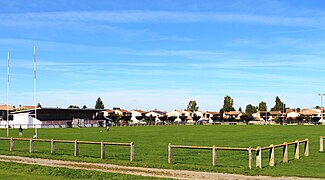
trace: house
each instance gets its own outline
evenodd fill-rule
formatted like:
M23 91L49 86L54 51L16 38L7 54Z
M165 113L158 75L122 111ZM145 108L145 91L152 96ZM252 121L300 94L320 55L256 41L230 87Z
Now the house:
M15 108L11 106L4 105L0 105L0 121L6 121L7 119L7 111L9 111L9 114L15 110ZM12 116L9 116L9 120L12 120Z
M238 111L230 111L228 112L224 112L223 118L226 119L235 119L239 120L242 115L242 112Z
M28 110L35 109L35 107L38 108L36 106L24 105L19 105L17 109L17 111L24 110Z
M135 109L130 111L131 113L131 119L132 123L136 123L135 124L143 122L144 119L145 121L146 113L148 112L139 109Z
M109 118L107 117L112 117L113 113L114 115L114 110L108 109L104 110L100 112L103 113L103 116Z
M212 123L217 120L220 119L220 113L218 112L206 111L205 114L205 119L206 117L209 121L209 123Z
M309 116L312 118L317 117L319 117L320 119L322 112L320 109L302 109L299 113L300 115Z
M191 122L190 123L194 122L193 117L195 114L194 112L185 110L181 112L183 113L182 114L187 117L187 122Z
M185 114L180 110L175 109L175 110L166 113L168 118L170 119L174 119L174 122L180 122L183 120L179 117L181 117Z
M168 119L167 118L166 112L157 110L156 109L151 111L150 111L145 114L146 118L150 119L148 120L150 121L154 121L155 123L159 123Z
M273 120L279 117L283 117L284 118L285 117L285 113L281 113L281 111L271 111L270 110L269 115L268 119L270 120Z
M105 120L99 118L98 116L101 110L97 109L78 109L66 108L68 109L62 108L37 108L35 117L35 109L29 110L23 110L10 113L13 115L13 121L9 123L13 128L17 128L21 126L24 128L48 128L71 127L96 127L105 125Z
M300 113L293 111L288 113L287 112L286 117L288 119L295 119L300 116Z
M122 123L127 123L125 124L129 123L127 122L131 120L132 114L130 111L123 109L122 109L118 107L114 107L113 109L114 113L120 115L121 117Z

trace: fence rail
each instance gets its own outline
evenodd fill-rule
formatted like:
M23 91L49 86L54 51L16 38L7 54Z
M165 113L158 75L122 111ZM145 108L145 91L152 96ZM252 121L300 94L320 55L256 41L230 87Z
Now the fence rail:
M8 138L4 137L0 137L0 141L3 140L9 140L10 144L9 145L9 151L12 152L14 151L14 141L29 141L29 152L32 153L34 152L34 142L50 142L51 144L51 154L55 154L56 148L56 143L73 143L74 145L74 156L78 156L79 154L79 144L97 144L101 146L100 155L101 153L101 159L105 159L105 147L106 145L123 146L129 146L130 148L130 161L133 161L134 159L134 144L133 142L129 143L109 142L103 142L105 141L97 142L88 141L68 140L63 140L47 139L43 139L23 138L12 138L14 137Z
M197 149L212 150L212 166L216 166L216 158L217 150L224 150L241 151L247 151L248 153L249 159L248 157L249 161L248 165L251 170L252 166L252 151L255 150L250 147L248 148L240 148L222 147L216 147L215 145L211 146L193 146L175 145L169 144L168 147L168 163L173 163L173 154L172 150L173 148L186 149Z
M270 166L275 166L275 149L278 148L283 147L283 156L282 161L284 162L288 162L288 146L291 145L295 145L295 159L299 159L300 157L300 143L304 143L304 156L309 156L309 141L310 140L307 139L299 141L297 140L293 142L283 142L285 143L275 145L271 144L270 146L262 147L259 146L255 148L245 148L223 147L218 147L214 145L212 146L195 146L175 145L169 144L168 147L168 163L173 163L173 149L177 148L182 149L193 149L212 150L212 166L216 166L216 154L217 150L241 151L247 151L248 153L248 166L250 170L252 168L252 164L253 158L252 151L256 151L256 167L262 168L262 151L265 150L270 150L269 163ZM325 138L325 137L321 137L321 138Z
M324 140L325 136L320 136L320 147L319 152L324 152Z

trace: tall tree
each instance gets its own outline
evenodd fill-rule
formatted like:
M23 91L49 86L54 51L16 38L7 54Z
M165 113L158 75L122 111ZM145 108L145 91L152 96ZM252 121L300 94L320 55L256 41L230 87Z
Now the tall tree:
M232 98L231 97L227 95L227 96L224 97L224 103L223 105L222 112L226 112L233 111L235 110L233 106L233 102L234 103Z
M275 101L275 105L272 109L271 107L271 111L281 111L281 112L285 110L285 105L280 99L277 95Z
M190 100L186 109L188 111L194 112L198 111L199 107L197 106L197 102L195 100L191 100L191 102Z
M253 104L248 104L245 109L245 113L250 114L256 113L258 108L258 107L251 105Z
M95 108L96 109L104 109L104 105L103 102L99 96L96 101Z
M267 111L267 107L266 102L263 101L259 103L258 110L261 111Z
M240 106L238 110L240 112L242 112L242 108Z

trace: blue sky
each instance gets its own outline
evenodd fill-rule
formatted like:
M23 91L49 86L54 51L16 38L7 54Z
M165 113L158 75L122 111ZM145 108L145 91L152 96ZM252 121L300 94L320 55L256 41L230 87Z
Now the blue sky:
M0 0L0 104L6 104L6 95L7 53L9 48L11 53L11 74L9 103L15 105L33 105L33 46L37 47L37 101L44 106L51 107L55 106L66 107L71 104L82 106L94 107L97 97L101 97L107 109L116 106L128 109L138 108L146 110L157 109L165 110L184 109L190 100L196 100L201 110L217 111L222 107L224 96L229 95L234 99L235 108L244 107L248 104L258 105L260 101L266 101L269 108L274 106L275 97L278 96L290 107L310 108L320 104L318 93L325 93L324 67L325 63L325 0L285 0L281 1L271 0L234 0L230 1L190 0L121 0L117 1L65 0L27 0Z

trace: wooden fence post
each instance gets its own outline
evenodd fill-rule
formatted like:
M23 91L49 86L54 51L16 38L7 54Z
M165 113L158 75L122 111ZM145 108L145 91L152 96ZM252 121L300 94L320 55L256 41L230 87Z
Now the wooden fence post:
M319 151L322 152L324 151L323 142L324 141L323 138L325 137L321 136L320 137L320 147Z
M33 153L34 149L34 142L32 138L30 138L30 143L29 152L32 153Z
M52 155L55 154L56 148L55 147L55 143L54 139L51 139L51 153Z
M215 166L216 166L216 147L217 146L213 145L212 152L212 165Z
M101 143L101 159L104 159L105 157L105 146L103 140Z
M309 140L307 139L305 139L305 150L304 154L305 156L309 156Z
M168 163L172 163L173 162L172 157L172 147L170 143L169 142L168 149Z
M270 145L271 149L270 147L269 163L269 166L275 166L275 148L273 144Z
M248 165L249 169L252 169L252 152L251 145L248 150L248 157L249 161Z
M300 144L298 140L296 140L295 143L296 143L295 146L295 159L299 159L300 157Z
M75 140L74 145L74 155L75 157L79 155L78 141L79 140Z
M12 137L10 139L10 152L13 152L14 150L14 141Z
M288 162L288 143L286 142L284 142L283 156L283 162Z
M133 161L134 159L134 144L132 141L130 144L130 161Z
M262 150L260 146L256 148L256 167L262 168Z

